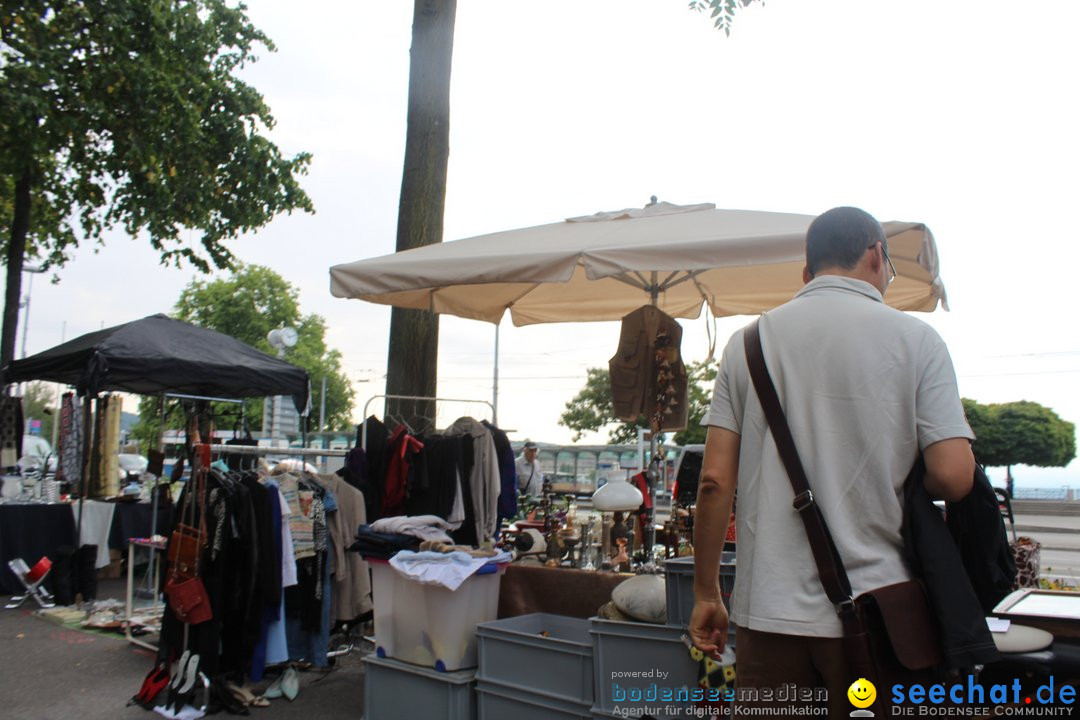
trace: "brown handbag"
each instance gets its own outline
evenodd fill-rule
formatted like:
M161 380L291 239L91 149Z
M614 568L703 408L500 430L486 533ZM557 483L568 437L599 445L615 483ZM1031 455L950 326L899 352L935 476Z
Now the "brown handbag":
M752 381L795 494L793 505L803 522L821 582L842 623L845 652L855 677L870 680L878 689L875 711L886 714L882 689L898 682L906 683L926 681L943 661L938 626L921 582L912 580L870 590L854 598L846 571L819 507L816 503L763 355L758 325L756 320L744 332L744 345Z
M212 619L212 611L208 596L199 573L200 561L206 541L205 522L205 468L201 468L194 473L191 486L186 493L180 519L171 536L168 553L169 575L164 589L169 605L178 619L189 624L198 624ZM185 523L186 518L198 522L197 526ZM195 508L196 502L192 500L192 495L197 496L198 511ZM190 518L185 517L190 507Z

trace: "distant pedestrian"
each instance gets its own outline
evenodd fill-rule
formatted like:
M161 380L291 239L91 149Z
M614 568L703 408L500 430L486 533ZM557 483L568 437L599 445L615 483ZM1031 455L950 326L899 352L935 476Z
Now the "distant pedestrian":
M517 458L515 463L519 493L534 498L541 498L544 478L537 455L539 447L533 442L527 440L524 444L522 454Z

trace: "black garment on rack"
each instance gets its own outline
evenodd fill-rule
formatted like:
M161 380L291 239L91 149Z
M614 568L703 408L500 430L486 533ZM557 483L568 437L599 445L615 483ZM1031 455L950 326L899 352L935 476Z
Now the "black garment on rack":
M458 476L463 463L461 438L430 434L419 438L424 446L411 465L405 509L407 516L434 515L449 520L458 488Z
M348 483L363 493L366 513L367 518L376 519L380 508L381 492L381 483L377 484L369 467L368 454L363 447L357 446L351 449L346 455L344 465L337 473Z
M373 489L370 493L364 490L368 521L372 522L382 516L381 499L386 477L388 443L390 435L388 428L374 416L370 416L365 420L366 432L366 443L363 448L367 458L369 483Z
M514 517L517 513L517 500L518 496L515 457L510 442L506 433L485 419L482 424L491 431L497 454L500 473L500 494L498 502L498 514L499 522L497 526L501 526L501 520Z
M475 512L472 495L472 491L469 479L471 474L474 462L474 450L473 446L474 438L470 435L466 434L456 437L461 443L461 461L459 465L459 484L461 488L465 517L459 529L450 533L452 538L456 544L475 546L479 544L476 531Z
M302 630L313 633L318 632L322 624L322 596L316 597L316 589L319 583L323 564L328 561L326 551L320 551L313 557L307 557L296 560L298 584L285 589L285 613L287 617L299 618ZM330 588L323 586L321 592L330 592Z

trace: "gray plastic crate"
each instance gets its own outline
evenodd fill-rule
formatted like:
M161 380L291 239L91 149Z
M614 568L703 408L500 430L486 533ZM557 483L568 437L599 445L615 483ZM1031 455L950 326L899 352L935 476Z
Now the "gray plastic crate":
M476 720L475 682L473 670L444 672L396 660L369 655L363 659L365 675L364 684L364 720L392 720L396 718L423 718L427 720Z
M590 706L593 700L593 649L589 620L544 613L535 613L480 624L477 628L478 662L477 679L553 695Z
M666 584L667 624L684 627L688 625L694 604L693 580L694 574L694 559L693 556L666 560L664 565ZM734 552L723 552L721 560L720 581L722 596L726 607L730 610L730 596L734 587L736 568Z
M479 720L592 720L592 714L589 703L572 702L562 697L549 694L531 692L523 688L517 688L501 683L482 680L477 681L476 689ZM538 674L545 672L545 668L532 668Z
M691 657L681 637L685 632L682 628L668 625L611 621L594 617L590 620L593 649L595 693L593 712L627 714L639 717L647 714L665 718L689 717L690 704L674 699L684 687L688 692L697 687L699 665ZM644 700L652 684L657 687L657 700ZM662 700L664 689L670 689L673 697ZM616 684L623 697L615 698Z

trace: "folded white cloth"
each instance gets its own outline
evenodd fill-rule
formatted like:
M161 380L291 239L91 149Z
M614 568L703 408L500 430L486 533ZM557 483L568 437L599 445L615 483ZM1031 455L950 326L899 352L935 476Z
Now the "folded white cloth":
M449 553L442 553L430 551L416 552L401 550L388 561L394 569L405 577L423 584L439 585L454 591L482 567L490 562L501 563L509 562L511 558L508 553L502 552L492 557L475 557L463 551L456 551Z
M448 543L454 542L446 531L456 529L457 525L452 525L445 520L435 515L421 515L419 516L397 516L378 519L370 525L371 530L382 533L397 533L409 535L424 540Z

